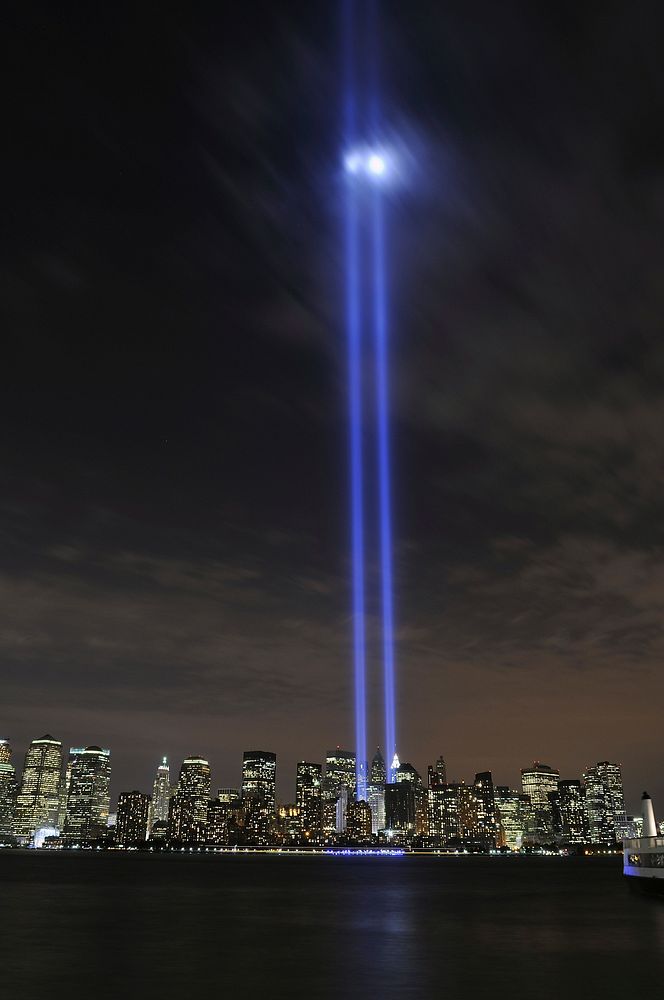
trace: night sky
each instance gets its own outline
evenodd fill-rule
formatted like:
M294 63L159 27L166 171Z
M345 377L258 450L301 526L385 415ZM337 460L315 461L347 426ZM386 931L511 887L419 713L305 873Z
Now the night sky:
M68 745L100 744L112 748L113 790L150 787L158 757L203 753L213 765L213 787L239 784L241 751L254 746L278 752L280 796L292 799L296 759L320 760L333 745L352 745L342 227L340 64L338 4L307 2L200 5L10 5L1 281L4 337L0 401L0 735L13 741L19 768L28 741L49 731ZM442 4L382 2L384 102L390 130L408 152L409 172L389 203L391 282L399 753L422 770L442 752L457 779L491 767L497 783L517 783L519 768L539 758L572 778L597 759L623 762L630 810L645 787L664 805L661 753L664 637L664 99L659 4L596 2ZM372 746L382 741L377 605L370 595ZM371 538L370 587L377 588L375 539Z

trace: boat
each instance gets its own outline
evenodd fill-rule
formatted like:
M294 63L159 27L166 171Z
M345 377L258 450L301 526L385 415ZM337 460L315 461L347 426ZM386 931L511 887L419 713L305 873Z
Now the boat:
M664 836L659 836L655 819L652 801L648 793L644 792L642 798L642 811L643 821L642 836L635 838L624 838L623 843L623 874L629 880L629 884L648 891L664 894Z

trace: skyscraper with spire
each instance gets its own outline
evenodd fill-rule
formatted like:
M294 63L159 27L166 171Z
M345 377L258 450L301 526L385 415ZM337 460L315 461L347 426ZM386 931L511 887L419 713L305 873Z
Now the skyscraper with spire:
M155 824L164 824L164 829L168 822L170 793L170 770L166 756L164 756L157 770L153 786L152 800L150 805L149 822L149 832L151 832Z

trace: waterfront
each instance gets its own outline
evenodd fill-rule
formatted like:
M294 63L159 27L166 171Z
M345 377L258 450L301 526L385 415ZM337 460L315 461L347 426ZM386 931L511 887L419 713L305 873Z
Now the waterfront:
M96 997L159 998L223 995L227 989L243 997L300 998L445 997L449 1000L508 997L515 1000L602 996L603 1000L656 992L664 978L664 903L630 892L622 877L619 858L446 857L360 858L0 851L3 930L0 936L0 996L24 1000L46 996L53 1000L89 992Z

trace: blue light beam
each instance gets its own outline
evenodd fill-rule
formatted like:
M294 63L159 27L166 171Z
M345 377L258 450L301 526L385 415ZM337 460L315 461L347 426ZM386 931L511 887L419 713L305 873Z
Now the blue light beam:
M385 248L386 244L383 193L380 185L374 185L372 204L373 296L373 315L375 362L378 500L379 504L379 537L381 576L382 642L383 662L385 746L388 782L394 780L392 762L396 747L395 676L392 544L391 472L389 426L388 329ZM376 3L372 0L370 7L372 48L371 69L372 91L370 105L371 125L374 135L378 135L380 127ZM384 171L384 160L376 155L369 162L374 164L372 172L380 174Z
M346 307L346 324L347 348L351 534L355 721L356 781L358 800L366 800L366 770L367 748L366 721L366 669L364 499L362 421L361 310L358 194L356 186L348 180L345 195ZM346 0L344 5L345 63L344 138L348 149L355 143L356 122L356 103L354 93L354 33L353 0Z

